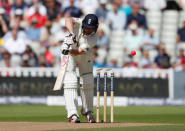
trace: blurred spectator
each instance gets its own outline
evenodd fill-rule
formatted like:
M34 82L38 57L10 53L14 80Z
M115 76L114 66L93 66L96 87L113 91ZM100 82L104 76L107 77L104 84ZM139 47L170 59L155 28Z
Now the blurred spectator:
M143 9L144 4L144 0L130 0L130 5L132 6L136 3L138 3L141 9L142 7Z
M139 65L140 68L152 68L153 66L153 61L150 59L149 52L148 50L144 50L142 59L140 60Z
M126 27L127 29L129 25L133 20L136 20L137 21L140 28L148 29L147 28L147 23L145 15L140 14L139 10L140 12L140 7L138 3L137 2L132 5L132 9L133 13L127 16L127 20Z
M52 23L51 21L47 21L47 22L43 28L41 28L41 32L40 37L41 35L40 41L42 45L51 44L52 44L53 40L53 36L54 37L51 31Z
M1 0L0 3L0 8L4 8L5 10L5 16L10 16L11 6L11 5L8 0Z
M25 67L34 67L38 66L38 59L36 55L33 51L30 46L27 46L25 51L22 55L22 66Z
M4 34L8 32L8 26L9 22L8 21L5 17L4 15L5 11L3 8L0 8L0 37L1 39L4 35Z
M98 54L97 60L101 63L104 64L105 62L105 61L107 54L108 49L109 41L108 37L107 37L102 29L99 29L97 32L98 37L97 44L96 44L98 48L97 52Z
M50 30L51 26L51 22L49 21L46 22L45 26L41 28L37 28L36 23L36 22L38 22L33 20L30 24L30 28L27 29L26 32L28 36L31 40L31 44L30 45L34 53L36 53L39 57L39 55L44 53L46 50L46 49L45 45L48 44L48 40L51 36Z
M47 11L45 6L39 1L41 0L32 0L32 4L33 4L28 10L27 18L28 17L33 15L37 12L39 12L40 15L45 16L47 15Z
M52 42L50 47L49 50L52 54L53 53L56 58L56 63L60 63L61 51L60 50L62 42L63 44L64 38L68 32L66 26L65 28L65 23L61 23L61 26L59 31L55 33L54 33L53 37L54 35L53 40L53 42ZM60 64L56 65L57 66Z
M40 67L47 67L46 63L46 59L45 54L44 52L43 54L39 55L38 59L39 57L39 63Z
M112 30L123 30L125 26L126 22L126 16L124 12L118 11L118 4L114 3L113 4L113 11L109 11L107 15L107 23L110 27Z
M145 32L146 31L142 28L138 26L138 22L136 20L132 20L127 29L126 30L126 34L128 35L132 34L132 29L133 27L137 29L136 30L138 34L138 35L143 36L144 36Z
M99 19L99 21L103 21L104 22L107 16L108 10L107 11L106 6L107 0L100 0L100 9L99 7L96 11L96 14Z
M178 30L177 38L177 42L185 42L185 19L183 22L183 27L179 29Z
M12 54L11 57L11 67L20 67L22 63L22 60L20 55L18 54Z
M24 15L23 10L22 10L18 8L18 10L17 8L14 12L14 14L11 18L10 25L10 27L13 27L15 23L19 21L20 23L20 28L23 30L27 28L28 28L28 24L26 20L24 20Z
M128 54L129 53L133 50L134 50L138 53L137 54L134 58L133 57L134 61L138 62L140 60L141 54L140 50L141 46L143 43L143 36L138 33L138 29L136 25L137 24L133 24L129 27L131 31L131 34L126 34L124 39L123 44L124 54Z
M11 54L7 51L3 51L2 56L3 54L3 58L0 62L0 67L11 67Z
M93 66L99 68L105 67L104 66L104 64L97 61L98 55L98 53L93 53ZM95 46L94 50L96 48Z
M34 19L32 19L31 23L30 21L30 26L29 27L26 31L26 33L28 37L30 40L39 42L40 40L40 31L41 33L40 28L37 28L37 21Z
M25 53L23 53L22 58L22 67L29 67L29 62L28 64L29 60L29 55Z
M13 29L18 30L18 36L16 37L23 39L29 43L30 43L30 42L25 32L20 26L21 21L19 19L15 19L17 20L13 23L11 30L4 35L3 40L6 41L8 39L12 37L12 31Z
M185 7L185 0L178 0L178 4L184 9Z
M8 36L9 37L4 40L5 42L4 48L10 53L12 54L16 53L20 54L24 52L26 49L26 45L30 43L27 43L26 38L25 40L23 36L22 38L20 34L19 36L19 32L18 29L15 28L14 27L10 33L12 34Z
M80 6L82 10L85 15L90 14L95 14L95 13L99 6L98 0L79 0L80 4Z
M26 3L25 5L24 0L15 0L13 6L12 4L11 13L11 17L13 17L15 12L17 9L22 10L22 14L24 17L25 12L26 14L27 8L28 10Z
M176 71L184 71L185 69L185 56L184 49L180 48L182 49L179 49L179 53L175 60L173 67L174 67Z
M70 0L61 0L58 2L60 2L62 6L61 7L62 11L63 10L68 7L70 6ZM84 1L82 0L75 0L74 2L74 6L77 7L81 8L81 4L80 6L81 1Z
M181 3L177 3L180 1L176 0L166 0L167 4L166 8L164 9L167 10L175 10L179 11L183 8L183 4L182 6ZM182 8L180 7L181 5L182 7Z
M38 66L38 60L37 56L29 46L27 46L28 48L29 53L28 51L29 55L29 62L28 62L30 67L33 67Z
M157 56L155 58L154 62L154 66L155 68L159 68L163 69L171 67L170 61L170 57L168 53L167 53L164 45L160 45L159 51Z
M125 1L121 0L116 0L114 1L118 4L119 8L118 11L123 11L127 16L131 14L132 13L132 9L130 5L130 0L123 0Z
M34 45L36 47L32 47L32 48L37 55L41 55L40 54L44 55L46 51L46 47L48 47L52 45L55 41L54 38L55 40L54 34L52 34L51 29L52 24L51 21L47 21L47 22L44 27L41 28L40 33L40 41Z
M153 29L148 29L148 32L145 34L143 42L145 43L141 46L142 50L154 50L158 48L160 42L158 37L159 36L155 35L155 33Z
M98 37L97 44L98 47L107 49L109 44L109 38L107 37L102 29L99 29L97 32Z
M45 0L45 3L47 11L47 15L49 20L55 20L59 14L60 12L60 6L58 6L58 4L56 0Z
M40 8L41 7L37 5L35 6L35 10L34 14L30 15L28 18L28 22L31 23L33 21L37 22L37 28L40 28L44 26L47 21L47 17L44 15L43 15L39 12Z
M61 30L61 25L64 24L65 26L65 21L64 16L63 18L61 14L60 13L54 21L52 21L51 33L53 34Z
M134 23L133 25L132 25L129 27L131 31L131 34L126 34L123 45L124 49L126 52L130 52L130 51L139 49L143 42L143 37L142 36L138 34L137 27Z
M64 10L64 14L68 14L73 17L77 17L78 18L82 16L83 14L80 8L76 7L75 8L74 1L75 0L70 0L70 6L65 8Z
M133 55L132 57L129 53L125 58L123 66L125 69L125 67L128 68L135 68L139 65L133 60Z
M166 0L144 0L144 8L149 11L153 11L154 9L154 11L163 10L166 6Z
M32 0L24 0L24 2L29 8L32 4Z
M56 59L54 55L50 50L49 52L49 46L50 45L46 46L46 50L45 54L46 64L47 67L54 67L56 63Z
M110 64L111 65L106 65L103 67L108 68L121 68L118 66L118 62L117 59L111 59Z

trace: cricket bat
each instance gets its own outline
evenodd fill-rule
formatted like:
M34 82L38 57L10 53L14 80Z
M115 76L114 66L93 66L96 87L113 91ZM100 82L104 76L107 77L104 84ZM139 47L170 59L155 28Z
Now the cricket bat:
M56 81L53 89L54 91L61 90L65 75L68 63L69 57L69 55L65 55L61 54L61 63L59 73L58 73ZM82 35L82 32L79 36L77 43L79 41Z
M61 90L65 75L68 63L69 57L69 55L65 55L61 54L61 62L60 69L58 73L56 81L53 89L54 91Z

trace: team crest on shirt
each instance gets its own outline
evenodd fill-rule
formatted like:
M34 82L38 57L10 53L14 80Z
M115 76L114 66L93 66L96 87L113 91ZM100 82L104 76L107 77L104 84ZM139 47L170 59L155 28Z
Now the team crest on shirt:
M91 19L88 19L88 24L91 24Z

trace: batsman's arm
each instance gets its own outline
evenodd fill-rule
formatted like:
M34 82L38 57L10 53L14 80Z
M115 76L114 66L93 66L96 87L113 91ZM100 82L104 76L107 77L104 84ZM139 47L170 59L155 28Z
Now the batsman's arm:
M66 18L65 19L65 25L70 33L73 34L74 34L74 25L73 27L74 23L74 18L70 17Z
M85 43L81 43L83 44L79 44L81 45L77 47L79 48L70 50L70 54L72 55L76 55L74 56L79 55L86 53L89 49L90 48L89 44Z
M65 25L67 28L69 32L69 33L74 34L74 28L77 28L75 27L79 28L82 22L82 20L80 18L68 17L66 18L65 19Z
M87 52L79 47L78 49L73 49L69 51L71 55L77 56L78 55L85 54L83 53Z

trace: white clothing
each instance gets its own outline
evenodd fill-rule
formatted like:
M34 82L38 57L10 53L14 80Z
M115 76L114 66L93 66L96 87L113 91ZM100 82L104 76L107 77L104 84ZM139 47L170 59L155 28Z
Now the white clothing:
M132 35L126 35L126 36L123 43L124 47L127 48L128 51L130 51L138 49L139 46L143 44L143 37L139 35L134 35L136 36Z
M28 43L30 44L31 41L29 40L25 32L23 31L18 31L17 38L18 39L23 39ZM10 31L4 35L3 40L5 41L10 38L12 37L12 32Z
M80 48L86 51L85 53L77 56L73 56L69 54L69 62L67 67L67 71L65 75L64 82L64 92L66 92L64 96L66 100L67 98L71 96L66 90L75 89L77 90L77 82L76 67L80 68L79 69L80 79L81 88L80 86L80 91L82 102L82 107L83 113L92 112L93 112L93 104L94 88L93 69L92 51L92 47L95 46L95 45L97 41L97 35L95 34L91 36L85 36L82 34L82 30L81 26L82 24L82 20L78 18L75 18L74 29L74 33L75 33L77 37L77 41L79 42L79 48ZM72 115L74 114L78 115L78 113L76 114L78 108L77 107L78 104L75 97L72 97L70 100L72 101L66 101L66 107L68 115L67 114L68 118ZM73 49L78 47L74 47L73 45ZM76 92L75 95L76 96Z
M130 54L131 51L135 50L137 53L137 55L133 58L135 62L139 62L140 61L141 53L138 48L143 44L143 37L139 35L134 35L136 36L132 35L126 35L125 39L124 40L123 47L127 49L127 51L123 53L125 53L125 55Z
M78 100L77 87L76 89L74 88L70 88L68 89L64 89L64 95L66 106L66 110L68 111L67 116L67 118L71 117L73 114L77 114L75 115L79 116L78 113Z
M41 4L39 4L39 13L42 15L46 16L47 15L47 11L45 6ZM26 16L30 16L34 14L35 12L35 6L34 5L32 6L28 9L28 15Z
M155 11L160 10L166 7L166 0L144 0L144 7L149 10L157 10Z
M64 9L70 6L70 1L68 0L61 0L59 1L62 5L62 9ZM80 0L75 0L74 2L74 6L77 7L81 8L80 4Z
M20 53L20 54L24 52L26 49L27 44L25 40L24 39L20 39L20 38L15 40L12 38L8 38L10 39L6 39L5 44L4 46L7 51L8 49L8 52L12 54L16 53Z
M95 14L95 13L99 6L99 4L97 0L83 0L80 4L81 9L82 9L84 14Z
M88 112L93 112L93 103L94 89L92 88L88 88L92 86L93 85L83 85L83 88L80 88L80 92L82 103L82 114L86 114ZM95 82L91 83L94 84L94 83Z
M110 25L111 23L111 28L114 30L123 30L125 26L126 22L126 16L124 12L120 11L119 10L116 14L114 11L110 11L109 13L108 11L107 18L107 24Z

